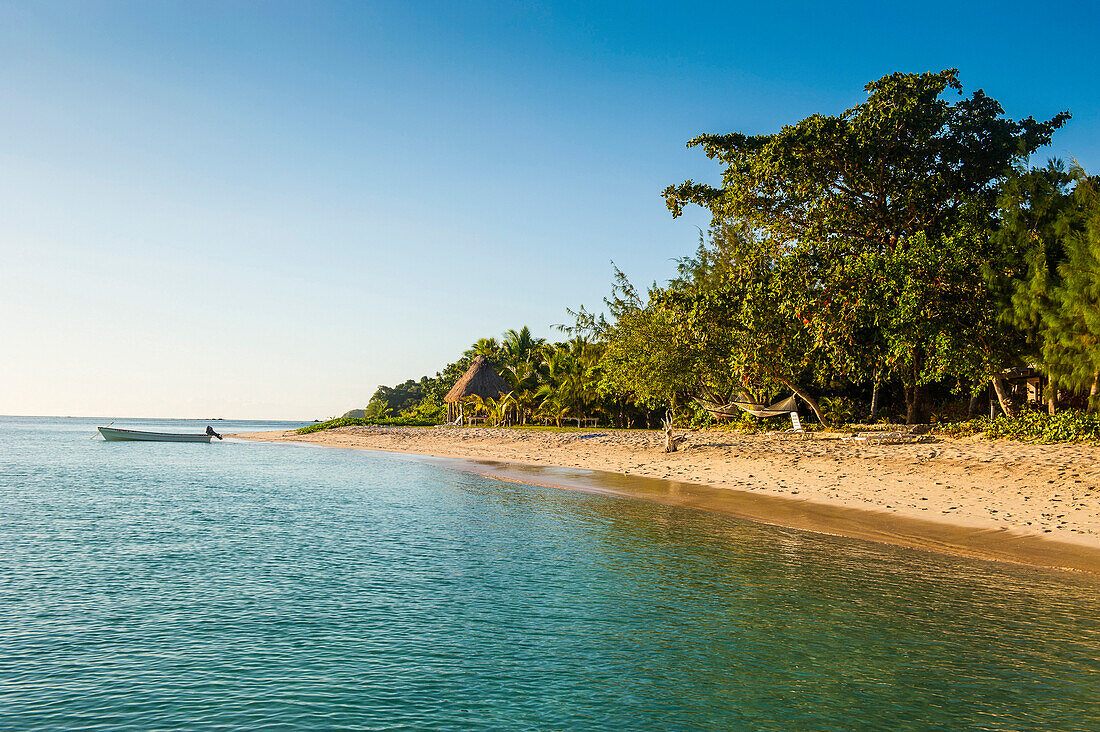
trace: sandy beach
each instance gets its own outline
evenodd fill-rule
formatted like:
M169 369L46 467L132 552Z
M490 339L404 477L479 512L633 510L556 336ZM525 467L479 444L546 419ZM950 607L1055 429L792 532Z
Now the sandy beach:
M652 495L626 488L604 491L707 509L776 524L979 557L1100 572L1100 446L1088 444L1045 444L936 437L932 442L902 445L872 445L848 442L826 433L811 440L788 440L723 431L691 431L678 453L663 453L663 436L659 432L598 430L561 432L517 429L465 428L348 427L301 435L286 431L233 435L245 439L397 452L469 461L493 461L529 466L554 466L657 479L676 486L694 486L693 490L658 491ZM519 481L586 490L573 475L544 471L533 476L467 461L465 469Z

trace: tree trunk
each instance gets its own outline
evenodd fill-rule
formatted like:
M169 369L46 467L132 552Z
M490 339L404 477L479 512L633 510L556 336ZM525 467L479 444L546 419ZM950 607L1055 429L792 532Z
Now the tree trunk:
M780 382L790 389L809 406L817 418L820 424L824 425L824 421L819 409L817 402L805 392L801 390L790 381L785 379L779 379Z
M880 368L875 372L870 411L869 421L875 420L878 409L880 393L881 379L882 372Z
M1100 404L1097 403L1100 402L1100 371L1096 371L1093 380L1090 390L1089 398L1086 410L1089 414L1095 412Z
M968 417L971 418L979 416L981 397L984 395L980 392L975 392L970 398L968 409Z
M1014 405L1012 403L1005 385L1004 379L998 375L993 377L992 382L998 401L1003 412L1008 418L1016 417Z
M1046 387L1047 390L1046 399L1048 415L1053 416L1056 414L1058 390L1054 383L1048 379Z
M927 385L912 385L907 391L907 410L906 421L907 425L926 424L930 421L930 412Z
M907 375L902 377L910 383L904 385L906 402L906 423L910 425L919 424L927 424L930 420L930 405L927 385L920 383L923 370L924 354L922 349L915 349L912 356L913 360Z

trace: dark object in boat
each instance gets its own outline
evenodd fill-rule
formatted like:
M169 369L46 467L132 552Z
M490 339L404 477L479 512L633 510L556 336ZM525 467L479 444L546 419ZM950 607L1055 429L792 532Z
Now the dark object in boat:
M210 436L215 437L220 440L224 439L221 435L214 431L212 427L208 425L206 428L206 434Z

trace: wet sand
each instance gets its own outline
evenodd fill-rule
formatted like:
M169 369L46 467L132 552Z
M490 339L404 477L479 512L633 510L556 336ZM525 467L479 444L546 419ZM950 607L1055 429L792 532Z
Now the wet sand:
M234 435L246 439L397 452L442 458L441 465L506 480L633 498L710 511L760 522L972 557L1100 573L1100 447L1086 444L1040 445L1006 441L936 439L933 443L877 446L846 442L827 435L803 442L721 431L692 432L679 452L667 454L661 450L662 436L657 432L596 430L563 432L481 428L350 427L303 435L275 432Z

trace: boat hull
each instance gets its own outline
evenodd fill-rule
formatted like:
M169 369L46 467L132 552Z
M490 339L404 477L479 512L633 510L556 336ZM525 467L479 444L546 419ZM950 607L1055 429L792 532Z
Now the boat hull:
M119 429L99 426L98 430L106 441L143 441L166 442L207 443L211 442L211 436L206 434L185 434L153 432Z

